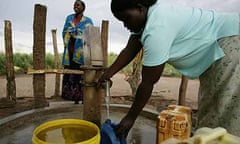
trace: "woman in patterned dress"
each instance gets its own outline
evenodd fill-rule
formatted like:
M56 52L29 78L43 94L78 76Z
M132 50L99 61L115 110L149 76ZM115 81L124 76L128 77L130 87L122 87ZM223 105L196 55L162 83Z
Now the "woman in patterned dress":
M62 66L63 64L64 69L68 69L79 70L80 66L84 64L83 49L83 43L82 39L83 33L86 28L86 27L94 25L91 19L83 14L85 9L85 4L84 2L80 0L76 0L73 7L75 12L74 14L71 14L67 16L64 26L63 30L62 35L64 42L64 49L62 61ZM83 102L82 78L81 75L73 74L64 74L62 84L62 97L63 99L75 101L76 105L77 104L81 101Z

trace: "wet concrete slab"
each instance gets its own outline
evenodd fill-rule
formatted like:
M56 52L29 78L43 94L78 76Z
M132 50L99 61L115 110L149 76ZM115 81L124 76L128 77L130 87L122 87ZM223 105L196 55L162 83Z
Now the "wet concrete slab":
M75 105L69 102L54 102L50 103L50 107L28 111L14 115L5 118L0 120L0 144L31 144L32 133L36 127L45 122L57 119L68 118L73 118L82 119L82 105ZM155 143L156 135L156 126L157 112L150 110L145 109L138 118L135 123L133 127L129 133L127 140L128 144L150 144ZM128 105L110 105L110 118L113 122L118 123L125 114L129 107ZM107 112L105 111L105 107L102 107L102 121L103 123L106 119Z

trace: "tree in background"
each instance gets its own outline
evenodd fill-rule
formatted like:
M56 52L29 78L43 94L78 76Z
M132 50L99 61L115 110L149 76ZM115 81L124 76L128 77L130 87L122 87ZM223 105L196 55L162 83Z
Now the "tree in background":
M125 79L129 84L132 90L132 96L135 96L137 90L141 77L140 78L141 74L142 56L143 54L142 49L136 56L133 61L132 64L132 70L133 71L124 73L125 75Z

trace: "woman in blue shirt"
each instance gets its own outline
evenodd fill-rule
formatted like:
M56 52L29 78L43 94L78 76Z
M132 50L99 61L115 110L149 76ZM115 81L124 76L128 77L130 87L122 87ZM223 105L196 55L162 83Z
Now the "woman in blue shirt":
M62 65L63 65L65 69L70 69L79 70L81 65L84 64L83 49L83 44L82 37L83 33L86 28L87 27L93 25L93 23L91 19L90 18L83 15L85 8L85 4L84 2L80 0L76 0L74 3L74 9L75 13L73 14L68 15L65 22L62 34L63 39L64 43L64 49L62 61ZM76 105L80 101L84 102L83 101L83 94L81 81L82 81L81 75L73 74L64 74L63 78L62 87L62 98L75 101Z
M165 63L169 63L184 75L190 78L198 78L199 76L200 81L198 115L198 127L216 127L218 126L226 128L229 132L236 135L240 135L240 65L239 67L240 55L239 16L237 13L218 13L214 11L204 10L197 8L179 6L155 0L112 0L111 5L111 9L113 14L118 20L122 21L124 25L131 33L127 44L116 60L105 72L98 81L101 82L108 80L116 73L131 61L142 48L144 52L143 57L142 80L137 90L135 99L129 111L116 128L117 135L127 134L150 97L154 84L160 79Z

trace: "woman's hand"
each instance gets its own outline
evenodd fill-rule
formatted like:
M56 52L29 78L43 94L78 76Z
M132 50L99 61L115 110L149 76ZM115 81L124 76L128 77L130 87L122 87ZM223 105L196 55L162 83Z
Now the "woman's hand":
M108 71L108 68L100 77L97 83L97 86L98 88L102 86L102 84L108 81L110 82L110 88L112 86L112 82L110 78L112 77L112 75L110 71Z
M124 135L124 138L126 138L135 121L137 119L135 118L134 118L128 115L126 115L121 121L117 126L116 124L115 130L114 128L116 134L118 138L119 138L121 139Z
M76 38L76 28L74 27L69 27L68 30L71 37L72 38Z

